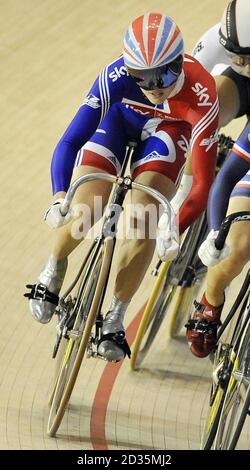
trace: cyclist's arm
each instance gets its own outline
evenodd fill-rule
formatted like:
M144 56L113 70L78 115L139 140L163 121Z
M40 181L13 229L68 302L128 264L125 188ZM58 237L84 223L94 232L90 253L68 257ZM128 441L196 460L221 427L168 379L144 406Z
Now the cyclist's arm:
M250 156L248 161L242 158L235 153L231 152L217 175L213 185L209 196L208 211L208 221L210 229L219 230L221 223L226 215L230 196L233 189L237 182L241 180L250 169Z
M110 77L110 73L114 67L121 60L120 59L106 67L96 80L89 93L69 126L55 148L52 158L51 167L51 175L53 192L57 197L68 189L70 182L76 157L78 152L81 148L90 138L95 131L113 103L122 99L123 95L123 84L122 80L114 82Z
M207 70L213 74L213 70L218 72L218 65L224 64L223 68L227 67L230 63L229 59L226 54L224 49L220 43L218 38L219 32L220 23L218 23L205 32L201 38L197 42L193 50L191 55L195 57ZM181 206L181 205L188 195L190 191L192 184L192 157L189 152L185 166L182 179L176 195L173 200L173 206L177 208Z
M206 108L206 112L195 109L190 109L189 114L189 122L193 122L193 127L191 140L192 170L193 175L191 188L179 210L179 229L181 233L195 220L206 207L210 188L214 179L215 173L217 151L218 119L218 99L215 88L209 90L211 102L211 108Z
M62 191L67 191L70 182L75 161L77 153L79 150L93 133L100 122L100 109L93 110L85 103L83 103L67 129L55 148L52 158L51 165L51 174L53 194L56 193L57 197Z

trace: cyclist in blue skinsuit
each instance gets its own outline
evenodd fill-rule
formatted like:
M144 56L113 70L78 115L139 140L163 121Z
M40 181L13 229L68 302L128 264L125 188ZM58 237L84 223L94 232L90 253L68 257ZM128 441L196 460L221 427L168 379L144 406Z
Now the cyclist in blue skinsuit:
M57 297L61 288L67 266L67 257L80 242L79 237L72 236L76 218L69 223L72 213L65 217L61 216L60 207L71 180L88 173L103 171L117 174L124 158L126 146L129 140L136 140L138 144L131 167L133 179L156 189L170 199L174 194L184 166L187 152L190 144L194 169L194 181L190 192L180 209L180 231L184 230L206 207L209 190L214 178L217 145L218 103L214 80L208 72L192 57L184 54L184 44L180 30L172 19L157 13L148 13L134 20L125 33L123 55L105 68L95 82L90 92L55 149L51 167L53 190L56 199L44 216L51 227L59 227L51 256L38 278L37 285L46 290L45 298L39 295L39 288L31 294L30 306L33 316L42 323L50 321L55 309L52 299ZM139 232L141 224L137 224L137 239L123 239L120 255L114 295L102 329L103 336L113 334L114 340L102 340L98 350L107 360L119 360L124 357L124 350L115 341L116 332L124 332L123 320L128 304L140 285L155 250L155 240L149 237L149 221L145 217L146 235ZM103 205L107 203L110 192L110 183L94 181L87 184L77 190L73 204L82 203L88 206L93 214L96 196L102 197ZM178 246L177 235L167 236L168 220L160 217L157 244L159 256L164 259L175 254ZM156 204L151 198L136 191L132 191L132 203L143 208L130 216L136 222L144 218L143 210L149 204ZM81 220L84 228L87 224L84 213Z
M221 253L216 249L214 242L222 221L226 214L241 211L250 211L250 124L248 120L244 129L234 145L217 177L210 193L208 210L209 220L211 230L207 238L200 247L199 256L205 265L210 266L208 270L206 290L194 314L195 328L188 327L187 336L191 352L198 357L205 357L210 353L214 346L216 339L216 332L225 299L224 290L230 283L243 269L250 258L250 222L240 222L232 226L227 241L230 252L226 246ZM234 0L229 3L224 12L221 23L214 26L201 38L194 51L194 55L210 72L216 64L225 64L223 74L215 76L220 104L219 126L223 126L236 117L250 114L250 4L249 0ZM208 333L199 331L199 324L204 331L204 324Z

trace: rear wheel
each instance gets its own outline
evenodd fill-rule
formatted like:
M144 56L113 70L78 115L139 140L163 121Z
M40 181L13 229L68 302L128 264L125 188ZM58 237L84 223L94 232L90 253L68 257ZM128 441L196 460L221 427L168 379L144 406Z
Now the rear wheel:
M185 324L189 317L193 306L193 301L196 296L195 292L197 291L196 286L186 287L182 287L178 286L173 300L173 306L171 309L171 317L169 325L169 334L171 338L176 337L180 332L182 328Z
M131 358L131 368L135 369L139 367L144 359L150 348L165 317L165 315L169 306L175 291L176 286L166 285L163 289L158 299L153 308L150 312L146 312L143 316L134 342L133 347Z
M54 436L63 418L67 404L69 400L83 359L89 340L99 306L101 297L106 284L112 253L113 246L112 245L113 241L109 240L103 253L99 254L90 271L87 269L85 280L85 286L81 295L81 299L76 314L76 318L72 330L69 331L69 338L67 342L65 350L63 352L56 379L51 395L51 406L48 420L47 431L48 435L52 437Z
M139 364L138 355L141 345L144 336L151 321L153 317L153 311L155 311L155 306L158 300L161 295L163 283L168 271L169 267L169 263L163 263L161 265L159 273L152 290L141 319L133 345L131 353L130 366L132 370L136 369Z
M179 285L176 291L171 308L171 315L168 329L170 338L172 338L177 336L191 315L193 306L193 300L197 297L200 286L206 274L206 268L201 263L198 257L197 252L199 246L204 238L207 229L206 218L204 214L186 231L182 243L179 257L176 261L176 275L174 272L173 276L179 281Z

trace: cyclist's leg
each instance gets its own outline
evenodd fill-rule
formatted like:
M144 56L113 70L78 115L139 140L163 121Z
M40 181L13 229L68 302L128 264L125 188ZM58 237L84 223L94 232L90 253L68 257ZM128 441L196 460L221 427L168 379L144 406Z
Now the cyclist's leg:
M33 297L30 303L31 312L36 319L43 323L47 323L51 318L55 309L55 304L51 303L50 299L52 295L57 297L63 282L67 266L67 257L80 242L94 223L102 216L102 209L107 203L111 188L111 184L107 182L89 182L77 189L72 205L76 212L72 221L65 226L57 230L55 240L54 247L47 263L40 274L37 281L37 285L45 286L47 299L42 298ZM79 152L76 161L76 166L73 173L72 181L81 176L91 172L107 172L116 174L119 170L125 154L127 138L119 119L120 115L112 108L88 143L87 142Z
M182 138L182 143L187 145L190 137L190 129L182 124L162 122L160 119L152 119L147 122L143 130L145 134L144 140L139 147L132 166L133 177L136 181L149 186L159 191L169 199L171 199L175 193L185 162L186 152L183 145L180 145L180 134ZM129 301L138 289L153 255L155 247L155 243L157 223L157 202L140 191L132 191L132 204L131 223L132 227L136 227L136 232L131 231L132 238L124 237L121 246L115 292L119 298L124 301ZM132 277L127 275L131 269Z
M200 303L197 303L193 318L188 324L188 328L187 335L191 351L198 357L205 357L210 353L214 346L216 339L216 332L225 299L224 290L230 283L241 271L249 258L249 238L247 229L249 222L241 222L232 226L227 241L231 251L229 256L215 267L208 269L207 280L207 289L202 298ZM237 211L250 209L250 188L249 165L250 161L249 144L248 136L249 132L249 123L248 123L230 152L226 161L217 176L212 190L210 195L209 206L209 216L211 226L217 231L228 207L228 214ZM241 101L239 116L246 108L246 104ZM242 99L243 93L242 88L238 87L239 93Z
M218 306L224 301L224 290L230 283L242 270L249 259L250 246L249 229L249 221L233 224L227 238L227 243L230 249L229 256L214 267L208 269L206 296L211 305ZM227 215L231 214L238 211L250 211L250 170L246 171L250 166L250 155L245 144L239 140L232 149L237 156L240 157L238 167L242 167L242 169L245 173L243 177L237 182L231 194L227 211ZM218 225L218 221L215 214L213 222L212 220L213 225ZM221 169L221 173L227 165ZM229 178L231 174L226 174ZM246 133L248 129L246 126ZM243 136L245 131L243 131Z
M58 260L66 259L68 256L86 236L89 230L99 219L102 215L103 209L107 203L111 188L111 183L96 180L89 182L78 188L72 202L72 206L75 214L72 220L67 225L63 226L56 231L53 245L52 254ZM82 163L74 169L72 177L72 182L76 180L77 178L90 173L107 172L109 171L98 162L98 166L91 166L85 163L83 158ZM83 155L86 153L83 148Z
M109 311L104 321L102 332L102 340L97 351L108 360L113 361L121 360L124 356L124 351L119 345L118 337L124 338L124 331L123 322L125 313L132 297L139 287L142 280L152 258L155 247L155 239L158 216L157 215L157 202L140 191L131 191L131 214L130 221L135 230L131 229L131 239L124 237L122 240L118 256L119 262L114 295L112 301ZM171 180L164 175L151 171L146 171L137 176L135 181L156 189L170 199L175 191L175 187Z
M157 224L158 220L158 204L154 199L144 193L136 190L132 190L131 195L131 202L129 218L130 226L130 230L129 237L122 240L119 255L119 263L115 287L115 294L122 302L129 302L138 289L154 254ZM133 180L157 190L170 200L175 192L176 188L173 182L163 174L152 171L143 171Z
M216 266L208 268L206 290L202 298L200 303L197 303L197 307L193 317L198 321L206 322L205 326L209 330L206 334L188 329L187 335L191 351L198 357L205 357L210 353L214 346L216 339L216 332L222 310L224 304L225 296L224 292L226 288L231 282L243 269L245 265L249 260L250 248L249 229L250 223L247 221L233 224L227 238L227 243L230 249L229 256L223 260ZM227 214L229 214L240 211L250 211L250 197L244 196L231 197ZM235 188L232 195L237 194L237 189L244 179Z
M158 218L156 201L138 191L132 191L132 206L133 210L131 214L132 227L136 227L135 233L131 232L130 237L123 237L119 255L119 264L116 278L114 299L116 303L104 322L103 334L110 334L120 331L124 332L123 320L126 309L132 297L139 287L152 258L155 247L155 238ZM185 151L176 143L180 138L180 134L185 134L185 142L189 142L190 130L182 125L165 123L158 119L148 121L143 130L144 140L139 146L132 166L133 174L135 180L158 190L170 199L175 192L178 180L185 161ZM121 359L124 355L111 340L102 340L98 350L104 357L111 356Z
M216 266L208 269L207 281L206 298L211 305L218 306L224 301L224 293L225 289L231 282L242 270L250 258L250 239L249 235L250 229L250 224L247 220L246 222L239 222L232 225L227 239L227 243L230 249L229 256L223 260ZM231 197L229 204L227 215L239 211L250 211L250 193L249 197ZM233 196L234 192L233 190L232 196Z

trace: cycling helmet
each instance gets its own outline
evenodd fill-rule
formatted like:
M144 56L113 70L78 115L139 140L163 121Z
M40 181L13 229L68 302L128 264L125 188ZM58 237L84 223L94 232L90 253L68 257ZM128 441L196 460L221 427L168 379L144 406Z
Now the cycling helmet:
M219 38L220 42L224 47L228 51L233 54L240 55L250 55L250 36L249 32L250 28L250 0L232 0L228 5L224 11L221 22L219 33Z
M124 62L130 74L138 83L141 88L148 89L168 87L177 80L182 70L184 54L184 45L182 35L177 25L170 17L157 13L147 13L135 19L129 26L125 34L123 52Z

